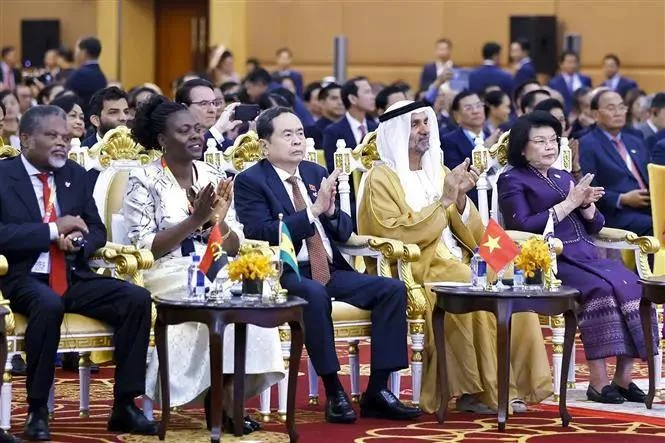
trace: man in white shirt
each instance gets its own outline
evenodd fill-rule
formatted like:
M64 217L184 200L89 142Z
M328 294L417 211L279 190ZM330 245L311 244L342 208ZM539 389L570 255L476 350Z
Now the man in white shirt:
M272 108L263 112L257 120L257 131L265 159L236 176L234 187L236 212L247 238L267 241L274 245L278 244L280 214L291 235L297 256L300 275L287 266L281 278L282 286L292 294L309 301L304 310L305 343L314 368L323 381L327 398L325 413L327 421L333 423L350 423L356 421L356 415L338 379L339 362L336 356L331 312L333 299L371 311L372 331L371 373L367 389L360 402L361 416L401 420L414 418L421 414L419 409L406 407L387 388L389 373L407 367L406 336L406 287L398 280L357 273L346 262L334 242L346 242L352 234L352 223L349 215L339 210L336 204L336 182L339 170L328 176L324 168L303 160L305 155L305 138L302 122L287 108Z

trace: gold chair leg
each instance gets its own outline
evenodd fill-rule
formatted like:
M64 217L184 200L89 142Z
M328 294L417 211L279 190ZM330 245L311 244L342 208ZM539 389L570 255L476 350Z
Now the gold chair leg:
M84 418L88 418L90 414L90 409L89 405L90 401L90 393L91 373L90 369L92 364L90 356L91 356L91 352L81 352L79 355L79 370L80 392L80 417Z
M350 369L351 391L351 399L352 403L358 403L360 396L360 367L358 342L359 341L355 340L348 343L349 364Z

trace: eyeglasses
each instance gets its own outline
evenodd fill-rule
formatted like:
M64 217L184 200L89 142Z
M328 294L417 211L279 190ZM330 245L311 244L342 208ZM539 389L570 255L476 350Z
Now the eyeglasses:
M224 104L224 100L219 99L211 101L209 100L204 100L196 102L192 102L191 104L193 105L197 105L203 107L208 107L212 105L212 106L217 108L222 106Z
M484 108L484 104L482 102L478 102L474 104L464 105L462 108L463 111L470 111L478 109L482 109Z
M613 114L618 113L616 112L622 113L626 112L628 108L627 107L626 105L622 104L620 105L610 105L600 109L607 111Z
M552 146L558 146L560 141L560 137L556 137L554 138L549 139L539 138L533 139L529 139L533 144L539 147Z

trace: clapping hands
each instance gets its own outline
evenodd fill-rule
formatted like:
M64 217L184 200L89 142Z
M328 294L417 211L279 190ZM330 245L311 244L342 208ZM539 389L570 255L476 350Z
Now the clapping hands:
M311 208L312 214L315 218L323 214L329 216L333 216L335 212L336 206L337 179L342 171L336 168L329 176L323 179L319 188L316 200Z
M442 204L446 207L453 203L458 202L465 197L467 192L476 186L480 173L471 163L470 159L466 157L466 160L453 169L445 176L443 194L441 198Z
M568 195L566 200L572 204L574 208L585 207L600 200L605 193L604 188L602 187L596 187L590 186L595 174L587 174L576 184L572 181L571 181Z

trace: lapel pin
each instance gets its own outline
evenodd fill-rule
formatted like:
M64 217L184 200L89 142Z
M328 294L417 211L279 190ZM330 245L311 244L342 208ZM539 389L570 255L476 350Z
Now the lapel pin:
M554 177L558 179L559 179L562 177L558 174L554 174Z
M71 184L70 182L65 182L65 187L68 188L72 185Z
M637 153L636 150L632 149L631 150L630 152L633 154L636 154Z

